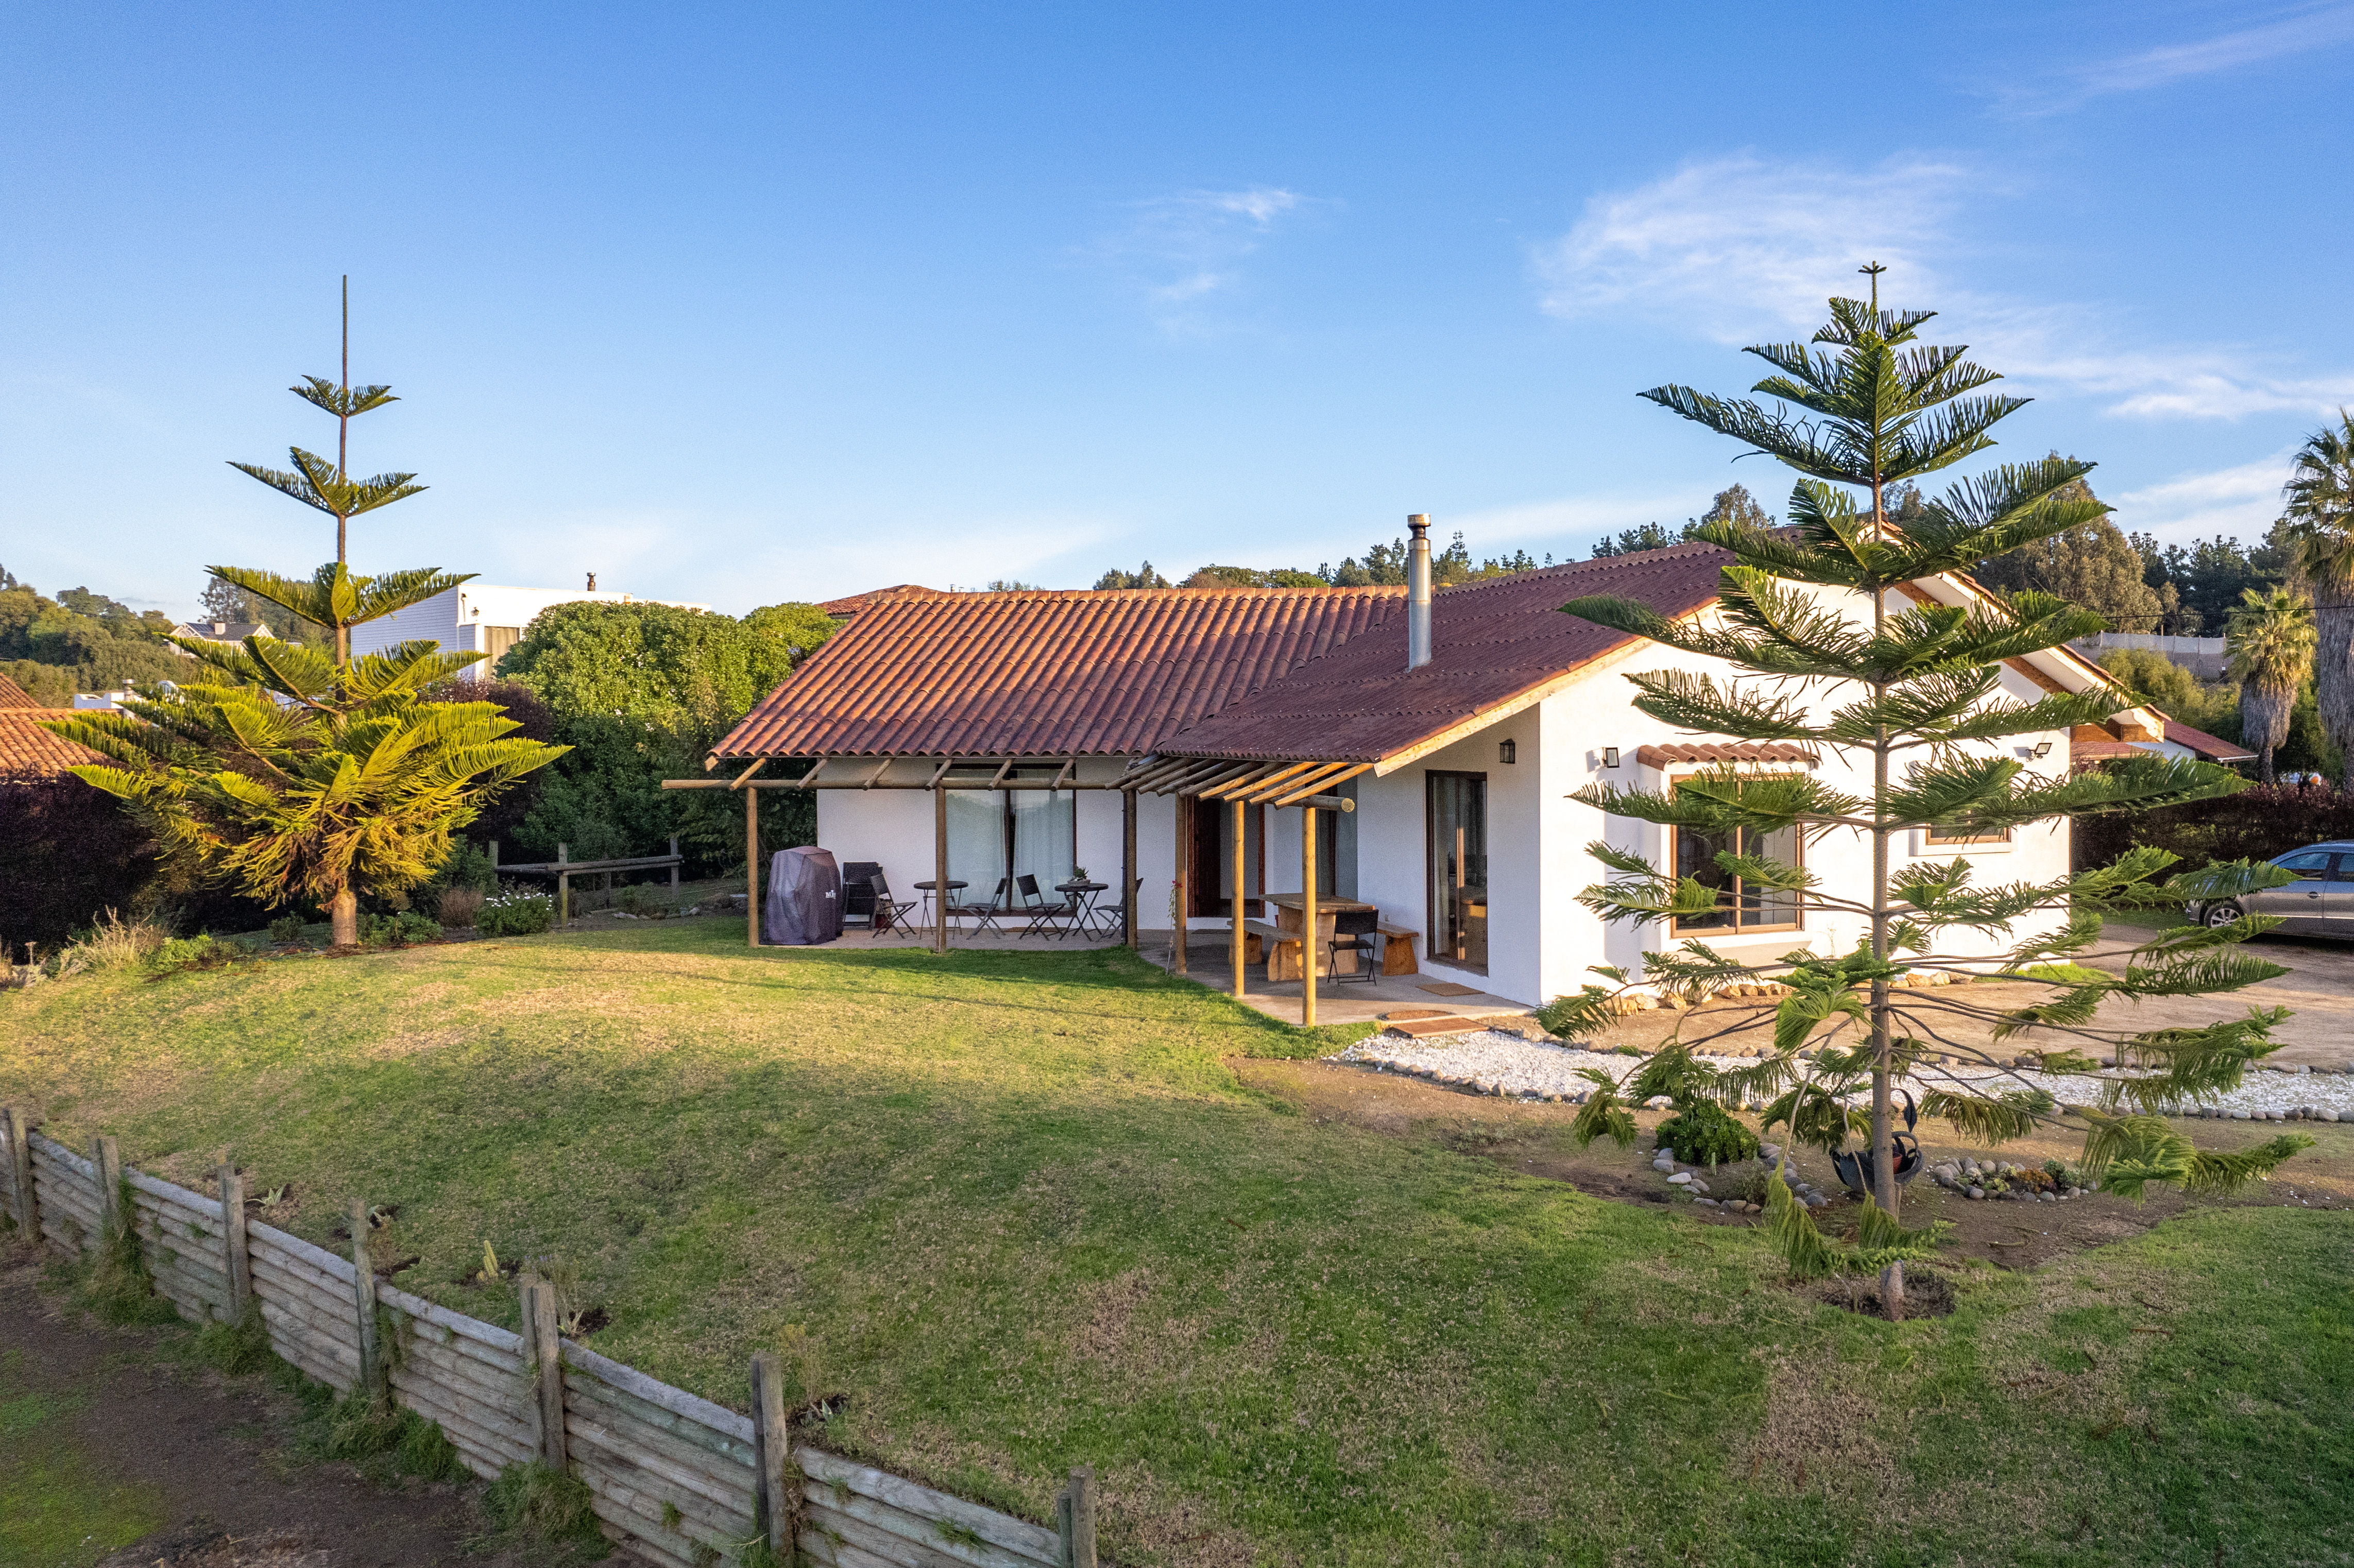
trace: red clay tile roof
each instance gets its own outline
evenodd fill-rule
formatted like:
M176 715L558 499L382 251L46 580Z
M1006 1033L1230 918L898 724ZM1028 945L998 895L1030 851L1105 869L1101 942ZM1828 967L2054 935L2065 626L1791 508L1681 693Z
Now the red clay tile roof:
M715 748L716 756L917 755L993 756L1140 755L1164 745L1182 728L1374 627L1403 620L1403 588L1139 590L883 595L875 599Z
M1638 599L1671 617L1697 610L1714 601L1727 553L1712 546L1693 543L1457 586L1434 594L1431 661L1416 671L1406 671L1405 616L1397 614L1308 668L1191 726L1161 748L1172 754L1248 758L1378 762L1446 738L1449 731L1490 722L1512 704L1539 697L1549 683L1635 639L1557 610L1562 603L1583 595L1604 594Z
M875 589L821 602L817 607L827 615L838 619L849 619L865 608L873 601L887 596L921 597L940 595L941 591L913 584L902 584L888 588Z
M58 777L69 766L105 761L104 758L43 728L37 721L80 716L72 710L12 706L0 710L0 779L17 780Z
M2228 742L2168 717L2165 718L2163 734L2166 741L2186 747L2206 760L2217 762L2255 761L2257 754L2238 744Z
M20 686L5 675L0 675L0 709L19 709L37 708L41 705Z
M1819 763L1819 754L1808 747L1788 743L1674 743L1664 746L1646 745L1638 747L1637 760L1640 766L1656 768L1686 764L1709 764L1730 761Z

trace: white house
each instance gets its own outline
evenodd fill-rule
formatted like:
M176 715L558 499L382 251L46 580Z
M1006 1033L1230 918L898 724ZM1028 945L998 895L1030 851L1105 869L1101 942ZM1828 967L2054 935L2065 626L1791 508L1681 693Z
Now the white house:
M705 611L710 606L640 599L626 593L588 589L578 590L498 586L469 581L384 618L353 629L353 652L356 656L383 651L405 641L431 638L447 650L481 651L490 655L463 672L463 679L488 680L501 657L522 637L535 617L552 606L578 602L618 603L652 602Z
M1125 860L1140 925L1167 927L1173 896L1190 927L1225 927L1231 916L1234 802L1242 801L1246 895L1300 888L1303 801L1354 808L1319 810L1319 888L1377 906L1384 923L1413 932L1420 970L1531 1005L1577 988L1596 963L1640 970L1640 954L1698 935L1723 952L1767 960L1797 948L1845 951L1863 934L1857 916L1799 912L1766 895L1675 930L1605 925L1576 900L1603 873L1586 845L1602 839L1710 880L1718 846L1597 810L1569 797L1596 781L1659 789L1723 759L1757 771L1805 769L1868 794L1870 759L1683 734L1635 710L1628 672L1714 665L1558 612L1564 601L1589 593L1635 598L1674 618L1712 615L1724 552L1691 544L1445 588L1416 609L1405 588L1131 590L878 597L716 748L713 764L737 773L757 758L814 760L819 842L843 862L879 862L899 896L935 874L937 810L946 816L949 874L979 894L1026 871L1049 888L1076 864L1117 888ZM2048 881L2069 868L2068 825L2059 821L1967 848L2005 880ZM2020 700L2110 683L2083 655L2060 648L2007 664L2001 689ZM1777 859L1796 853L1834 890L1864 891L1869 842L1836 832L1802 845L1766 845ZM2009 742L2032 769L2069 768L2071 736L2056 732ZM1960 577L1922 580L1892 601L1962 602L1981 590ZM2122 715L2115 739L2156 735L2162 715ZM1934 858L1963 847L1914 833L1899 853Z

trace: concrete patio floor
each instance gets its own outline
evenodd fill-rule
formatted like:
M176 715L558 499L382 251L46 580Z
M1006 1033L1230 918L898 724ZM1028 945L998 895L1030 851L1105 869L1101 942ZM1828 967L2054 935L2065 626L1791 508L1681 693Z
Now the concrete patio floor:
M1372 979L1324 977L1319 980L1317 1019L1319 1025L1373 1022L1399 1008L1417 1008L1463 1017L1526 1016L1532 1010L1525 1004L1484 992L1455 996L1437 994L1421 988L1440 981L1440 977L1421 973ZM1297 1026L1301 1022L1303 984L1298 980L1267 982L1263 964L1246 966L1245 1004L1276 1020ZM1231 991L1230 947L1225 933L1195 930L1187 945L1187 979L1219 991ZM1166 970L1172 967L1169 931L1140 931L1140 956Z

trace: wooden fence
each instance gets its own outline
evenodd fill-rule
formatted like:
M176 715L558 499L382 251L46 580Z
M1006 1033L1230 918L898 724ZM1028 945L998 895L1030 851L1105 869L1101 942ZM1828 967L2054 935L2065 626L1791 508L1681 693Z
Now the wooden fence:
M693 1568L734 1559L764 1539L777 1560L842 1568L1097 1568L1094 1478L1077 1469L1058 1500L1058 1528L1043 1528L791 1440L775 1363L767 1354L751 1357L750 1416L658 1382L558 1335L553 1290L524 1278L522 1334L451 1311L377 1279L366 1262L367 1209L354 1205L352 1259L247 1217L242 1178L224 1165L210 1196L122 1168L113 1138L99 1137L87 1158L29 1128L19 1112L0 1109L0 1208L29 1235L76 1255L97 1253L130 1227L152 1286L193 1321L235 1321L257 1308L277 1355L342 1393L374 1388L436 1423L472 1470L487 1478L536 1459L580 1477L605 1536L657 1564Z

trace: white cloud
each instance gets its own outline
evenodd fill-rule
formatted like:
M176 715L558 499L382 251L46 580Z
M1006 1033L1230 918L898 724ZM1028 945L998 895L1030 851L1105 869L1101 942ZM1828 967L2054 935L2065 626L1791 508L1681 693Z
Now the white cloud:
M2076 67L2039 86L2004 93L2004 106L2017 113L2031 115L2062 112L2096 98L2166 87L2185 80L2338 45L2354 38L2354 6L2329 4L2274 22L2182 44L2161 46Z
M1910 154L1860 170L1811 163L1776 163L1747 154L1691 163L1637 190L1595 196L1571 232L1534 254L1544 311L1565 319L1641 316L1665 320L1714 342L1746 343L1820 324L1828 297L1861 293L1856 266L1870 259L1891 265L1882 296L1900 303L1935 300L1941 309L1939 341L1968 341L1979 360L2003 371L2028 392L2040 388L2105 397L2108 413L2137 418L2231 418L2270 410L2322 415L2354 398L2354 373L2286 374L2255 353L2231 347L2122 343L2104 311L2073 303L2041 303L1971 290L1944 275L1970 260L1966 198L1984 199L1992 187L1965 162Z
M2152 534L2168 543L2181 543L2222 533L2249 542L2262 537L2280 514L2282 487L2289 473L2294 452L2286 450L2258 461L2224 469L2186 474L2114 497L2118 524L2133 531Z
M1972 172L1960 162L1917 156L1894 158L1862 172L1814 164L1777 164L1746 153L1719 159L1690 162L1648 186L1592 197L1575 228L1535 257L1548 313L1567 318L1633 313L1670 316L1718 341L1738 342L1770 324L1792 329L1818 324L1829 296L1863 291L1855 268L1872 259L1896 268L1903 290L1914 298L1934 281L1925 256L1949 248L1948 224Z
M1282 187L1257 186L1234 191L1189 191L1131 204L1128 226L1088 247L1089 257L1124 269L1157 323L1174 335L1216 331L1220 323L1213 310L1220 297L1237 293L1244 281L1243 260L1257 251L1279 221L1334 204Z

